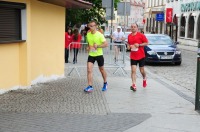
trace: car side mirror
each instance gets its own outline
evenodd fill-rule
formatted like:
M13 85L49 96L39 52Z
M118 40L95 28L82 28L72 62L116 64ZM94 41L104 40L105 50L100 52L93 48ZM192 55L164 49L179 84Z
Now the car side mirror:
M175 43L176 45L180 43L178 42L177 40Z

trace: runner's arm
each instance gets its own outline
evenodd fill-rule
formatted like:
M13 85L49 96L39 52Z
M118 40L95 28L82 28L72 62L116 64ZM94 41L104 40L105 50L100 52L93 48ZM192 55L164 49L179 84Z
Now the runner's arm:
M102 44L97 46L97 48L103 48L108 47L108 42L106 41L105 40Z
M139 44L140 48L142 46L145 46L149 44L146 42Z

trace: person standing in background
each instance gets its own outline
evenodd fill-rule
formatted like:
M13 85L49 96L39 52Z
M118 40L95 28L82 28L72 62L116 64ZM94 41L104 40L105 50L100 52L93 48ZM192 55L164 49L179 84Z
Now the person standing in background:
M69 62L68 58L69 60L69 45L72 41L72 29L69 27L67 30L67 32L65 32L65 63L68 63Z
M79 50L81 47L81 42L82 38L81 34L80 34L78 29L77 28L75 29L74 30L72 37L72 42L73 42L72 46L74 53L73 64L77 63L77 57Z
M121 26L118 26L117 29L117 31L113 32L113 33L111 37L112 38L114 43L119 44L120 44L125 40L125 36L123 32L121 30ZM117 45L113 46L115 47L115 58L114 59L116 63L118 60L119 52L122 51L122 45Z

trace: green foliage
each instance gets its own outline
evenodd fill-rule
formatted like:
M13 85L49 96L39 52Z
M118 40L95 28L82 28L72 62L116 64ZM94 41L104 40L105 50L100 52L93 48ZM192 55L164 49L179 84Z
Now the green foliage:
M106 9L102 8L102 0L84 0L86 1L90 1L88 2L93 3L93 8L89 9L66 9L66 26L70 26L72 27L77 24L79 25L81 24L85 24L92 20L96 20L99 24L102 24L108 22L105 19L105 10ZM115 4L114 2L115 10L117 7L117 2L121 1L119 0L114 0Z

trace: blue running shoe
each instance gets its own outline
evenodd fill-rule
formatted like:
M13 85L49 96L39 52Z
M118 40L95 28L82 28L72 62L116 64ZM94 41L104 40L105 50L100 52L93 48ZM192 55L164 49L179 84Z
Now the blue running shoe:
M86 92L92 92L94 90L92 86L89 86L83 90Z
M102 91L106 91L107 89L108 83L106 83L108 82L104 83L102 90Z

